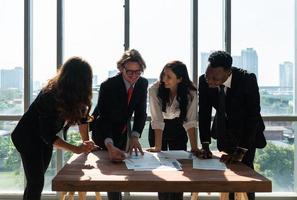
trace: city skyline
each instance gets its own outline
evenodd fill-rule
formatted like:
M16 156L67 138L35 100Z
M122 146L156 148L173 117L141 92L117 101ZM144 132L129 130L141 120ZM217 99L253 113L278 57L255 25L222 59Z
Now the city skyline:
M277 86L279 82L279 64L285 61L294 62L294 0L284 1L254 0L246 1L238 0L232 2L232 43L231 47L232 55L239 55L242 49L251 47L257 51L258 57L258 83L262 86ZM94 68L94 72L98 77L98 82L102 82L108 75L108 70L116 68L116 62L123 52L124 34L124 17L123 1L119 0L113 1L107 1L103 4L95 0L88 0L87 3L79 0L65 0L64 56L65 60L71 56L83 56ZM149 68L144 72L144 77L157 77L165 63L174 59L179 59L189 66L191 62L191 43L190 20L191 6L190 1L164 0L155 5L156 1L131 1L130 6L130 47L140 50ZM56 60L56 1L34 1L33 6L33 81L39 81L43 82L55 74ZM23 65L24 55L23 49L24 43L23 39L24 21L24 2L3 0L0 6L0 25L4 28L0 35L1 67L13 67ZM223 49L222 1L208 0L210 1L199 1L198 12L198 58L200 53ZM165 29L163 23L168 24Z
M254 73L258 79L259 75L258 73L259 69L258 64L258 58L257 51L251 47L241 50L241 55L231 55L233 59L233 63L232 66L238 67L246 70L251 73ZM293 87L293 72L294 66L293 62L289 61L282 61L279 65L279 71L278 75L279 79L276 85L263 85L259 84L259 86L284 86ZM198 66L199 72L200 75L204 73L206 69L208 62L208 57L213 51L209 52L200 52L200 66ZM93 74L93 85L97 85L106 79L117 74L119 69L114 69L110 68L107 72L107 76L103 80L99 80L98 74ZM35 89L44 85L47 81L36 78L33 82L33 88ZM5 68L0 66L0 72L3 73L2 71L13 71L14 69L23 68L19 66ZM149 77L145 76L146 78L151 79L158 79L160 76L154 77ZM2 87L2 80L0 75L0 87ZM7 80L11 81L8 77Z

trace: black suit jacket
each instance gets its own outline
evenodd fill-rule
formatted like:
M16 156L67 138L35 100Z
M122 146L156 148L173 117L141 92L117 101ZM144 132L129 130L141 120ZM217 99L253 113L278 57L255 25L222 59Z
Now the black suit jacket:
M104 140L109 137L113 139L114 145L122 149L127 135L122 133L123 128L130 120L134 113L134 122L132 127L132 131L135 131L141 134L143 130L146 121L147 113L146 115L147 93L148 82L144 77L140 77L135 84L132 96L128 107L127 98L127 92L123 78L121 73L115 76L108 79L101 84L99 94L98 102L94 110L93 115L95 119L91 126L92 132L92 137L95 143L105 149Z
M257 84L256 75L248 73L244 70L233 67L232 72L231 88L227 89L226 99L227 133L219 138L225 141L221 142L226 145L219 151L225 151L229 153L235 150L236 147L243 147L248 149L253 148L263 148L267 144L263 133L265 128L260 112L260 100L259 89ZM204 75L199 77L199 129L201 142L211 142L211 136L213 136L215 132L215 126L213 126L211 131L211 116L212 108L218 109L218 95L219 93L218 88L209 88Z
M57 134L63 127L65 120L59 117L59 113L57 107L56 93L52 91L47 92L41 91L29 108L24 114L18 123L11 135L14 144L19 152L23 153L27 153L31 154L36 152L39 148L43 148L43 146L48 146L48 148L52 148L52 145L57 138L58 138Z

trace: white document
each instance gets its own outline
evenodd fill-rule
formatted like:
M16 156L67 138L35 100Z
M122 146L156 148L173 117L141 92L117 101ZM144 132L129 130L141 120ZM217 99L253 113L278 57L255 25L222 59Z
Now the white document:
M192 159L192 153L186 152L188 151L178 150L171 150L169 151L162 151L157 153L157 157L165 157L173 159Z
M196 169L213 170L226 170L227 168L225 164L225 163L219 161L219 159L214 159L216 158L210 159L200 159L196 157L193 157L193 168Z
M128 169L154 169L160 166L161 165L159 160L153 155L147 152L144 152L144 155L140 155L136 156L137 155L132 155L125 159L124 161Z
M128 169L132 169L138 171L154 171L158 170L167 171L175 171L182 170L181 165L176 159L169 158L162 154L159 158L158 153L144 152L144 155L137 155L139 156L134 155L127 157L124 161Z

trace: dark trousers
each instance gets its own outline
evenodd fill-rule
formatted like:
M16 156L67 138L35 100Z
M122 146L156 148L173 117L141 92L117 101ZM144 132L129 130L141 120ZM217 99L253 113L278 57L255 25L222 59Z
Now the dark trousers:
M23 197L23 200L40 200L44 184L44 176L47 169L49 165L52 155L52 148L51 148L44 144L39 146L41 148L35 149L37 150L31 153L21 153L21 157L23 165L25 175L26 179L26 185ZM36 144L31 144L34 145Z
M182 123L179 122L177 118L176 119L168 120L164 120L165 124L162 137L162 148L161 146L162 151L173 150L187 150L187 143L188 137L187 139L187 134L182 124ZM159 200L183 200L183 193L181 192L175 192L177 193L169 192L171 193L165 192L158 192L158 196ZM151 147L155 146L155 143L154 132L150 124L149 133L149 143Z
M242 162L242 163L251 168L254 169L253 160L254 162L255 153L256 149L255 148L251 148L253 149L248 150L244 156ZM247 193L248 199L251 200L255 200L255 193L253 192L251 193ZM229 200L233 200L235 199L234 197L234 193L229 193Z

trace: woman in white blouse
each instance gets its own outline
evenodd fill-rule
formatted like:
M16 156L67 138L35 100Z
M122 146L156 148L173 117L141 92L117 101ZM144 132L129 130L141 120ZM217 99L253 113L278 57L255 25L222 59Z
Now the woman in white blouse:
M195 130L197 123L197 89L189 78L188 72L185 64L179 61L173 61L166 64L160 75L160 80L152 85L149 90L149 99L151 115L151 122L149 134L149 141L151 148L147 150L154 152L170 150L187 150L187 142L189 137L192 152L198 152L197 142L197 138ZM183 199L183 193L158 193L159 200L176 200Z

